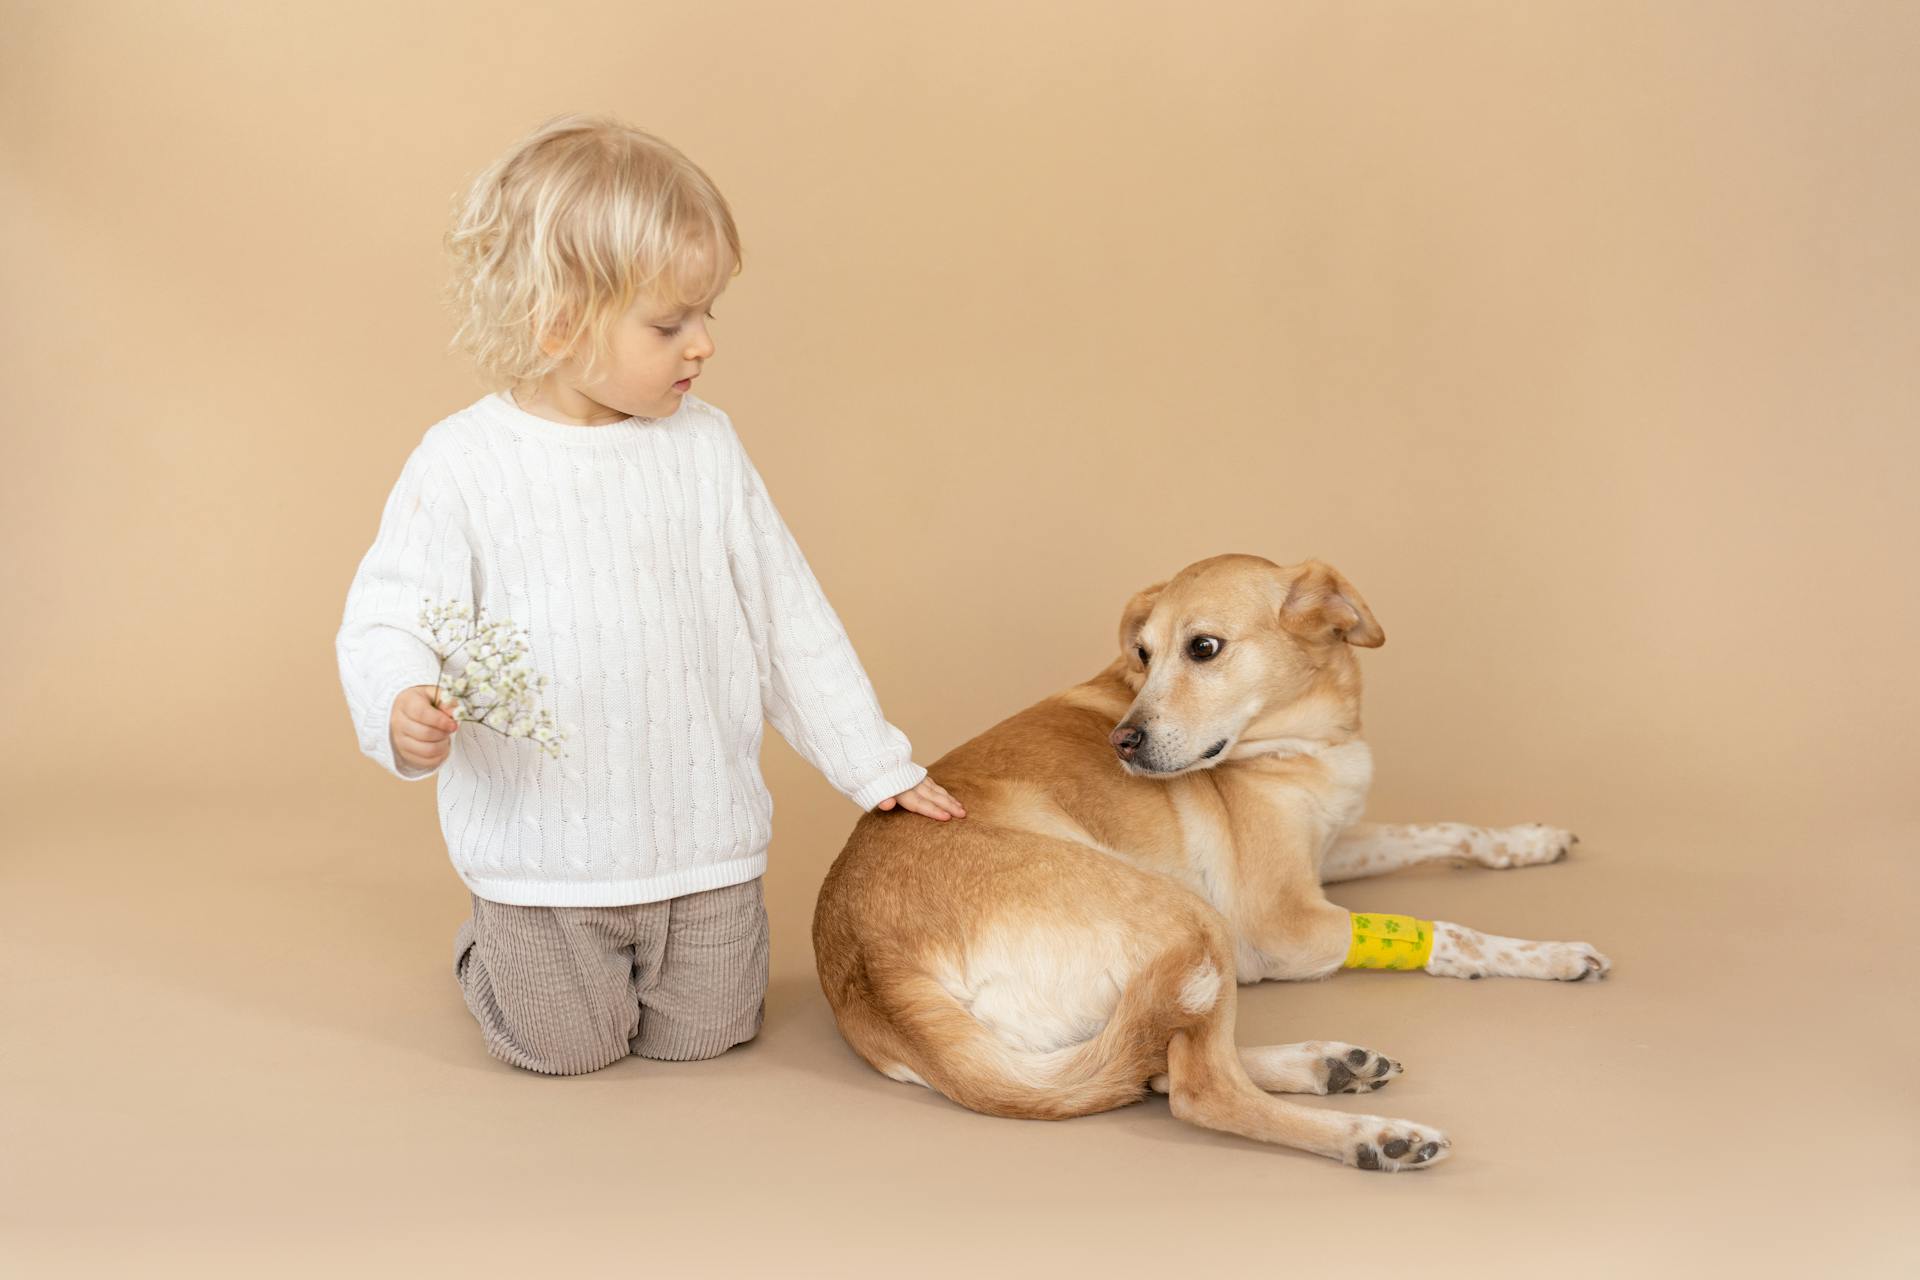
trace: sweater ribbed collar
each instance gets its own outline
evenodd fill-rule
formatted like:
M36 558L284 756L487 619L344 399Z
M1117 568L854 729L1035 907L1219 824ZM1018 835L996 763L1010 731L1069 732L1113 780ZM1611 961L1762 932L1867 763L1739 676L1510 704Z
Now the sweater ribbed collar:
M688 414L694 398L690 392L682 396L680 404L673 414L658 418L634 416L601 425L577 425L557 422L526 411L514 401L509 391L503 389L489 394L476 403L476 407L490 419L521 434L556 443L604 448L635 439L648 429L681 421Z

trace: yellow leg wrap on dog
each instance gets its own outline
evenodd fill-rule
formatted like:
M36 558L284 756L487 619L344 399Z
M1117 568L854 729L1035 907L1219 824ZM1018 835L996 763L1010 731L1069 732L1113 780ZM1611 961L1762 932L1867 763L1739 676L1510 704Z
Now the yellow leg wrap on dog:
M1350 913L1352 940L1343 967L1406 970L1422 969L1430 958L1433 942L1433 922L1404 915Z

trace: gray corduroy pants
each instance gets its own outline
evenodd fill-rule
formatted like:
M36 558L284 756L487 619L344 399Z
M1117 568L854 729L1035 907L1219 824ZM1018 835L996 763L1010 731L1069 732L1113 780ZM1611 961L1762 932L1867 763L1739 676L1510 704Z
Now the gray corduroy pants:
M630 1054L678 1061L714 1056L757 1035L762 1023L769 967L769 930L760 877L743 883L648 903L610 907L550 907L503 904L472 895L472 916L459 927L454 944L454 972L490 1053L510 1064L542 1073L568 1075L594 1071Z

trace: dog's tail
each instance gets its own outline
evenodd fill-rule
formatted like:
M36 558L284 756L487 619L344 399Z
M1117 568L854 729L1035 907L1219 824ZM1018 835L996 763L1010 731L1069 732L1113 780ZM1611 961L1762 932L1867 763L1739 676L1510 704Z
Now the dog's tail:
M1132 975L1106 1023L1088 1040L1049 1051L1026 1050L1006 1041L981 1022L931 974L916 966L897 974L886 993L887 1020L917 1060L908 1064L932 1087L962 1105L983 1113L1017 1118L1058 1119L1109 1110L1143 1098L1149 1078L1166 1070L1168 1043L1175 1032L1197 1025L1234 990L1231 950L1223 937L1195 936L1165 948Z

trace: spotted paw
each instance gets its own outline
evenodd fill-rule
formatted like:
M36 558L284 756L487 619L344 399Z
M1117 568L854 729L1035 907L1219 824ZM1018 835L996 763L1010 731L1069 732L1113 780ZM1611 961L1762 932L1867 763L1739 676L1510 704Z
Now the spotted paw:
M1327 1094L1371 1092L1383 1087L1404 1071L1401 1064L1364 1048L1350 1046L1336 1056L1324 1056L1319 1067L1322 1086L1318 1092Z
M1559 861L1568 855L1578 836L1569 831L1536 823L1528 825L1501 829L1493 833L1493 839L1479 852L1481 865L1498 869L1545 864Z
M1553 970L1550 975L1558 980L1576 982L1590 979L1603 980L1610 974L1611 964L1607 957L1589 944L1581 943L1548 944L1555 949L1549 954Z
M1355 1116L1353 1137L1344 1156L1345 1163L1364 1170L1390 1172L1427 1167L1446 1159L1450 1152L1450 1140L1440 1131L1394 1119L1374 1116Z

